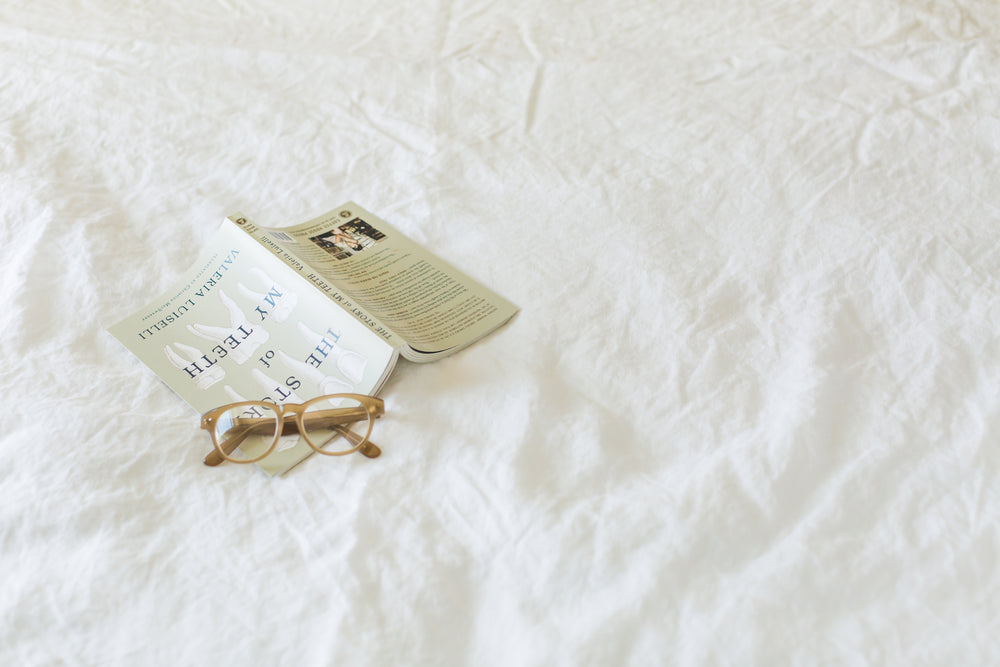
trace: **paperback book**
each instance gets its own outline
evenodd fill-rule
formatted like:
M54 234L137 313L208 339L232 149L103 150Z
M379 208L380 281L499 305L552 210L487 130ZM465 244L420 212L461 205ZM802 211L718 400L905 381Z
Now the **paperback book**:
M244 400L266 400L277 404L301 402L327 393L377 394L400 357L418 363L433 361L462 349L502 326L518 312L516 306L463 273L356 204L349 203L293 228L260 227L239 213L228 217L191 267L164 294L108 330L182 398L201 413L221 405ZM299 441L267 456L257 464L268 474L281 474L313 452L306 442Z

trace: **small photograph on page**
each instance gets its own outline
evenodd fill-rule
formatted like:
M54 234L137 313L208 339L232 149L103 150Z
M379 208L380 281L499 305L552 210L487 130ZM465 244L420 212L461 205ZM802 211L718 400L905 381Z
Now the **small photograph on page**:
M385 237L385 235L360 218L356 218L330 231L310 238L311 241L323 249L336 259L345 259L363 251L372 246Z

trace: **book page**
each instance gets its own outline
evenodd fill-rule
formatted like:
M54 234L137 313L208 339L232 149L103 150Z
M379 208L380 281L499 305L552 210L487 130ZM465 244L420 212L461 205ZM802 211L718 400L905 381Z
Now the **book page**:
M200 414L224 404L248 400L293 404L330 393L357 393L374 395L388 376L396 359L396 350L343 309L227 219L195 263L164 294L108 330ZM300 437L273 453L256 464L270 474L283 472L313 451ZM206 454L213 448L207 432L198 439Z
M371 315L400 337L419 354L432 354L467 345L509 320L518 311L515 306L406 237L380 218L352 202L298 226L265 230L315 271L319 277L334 284Z

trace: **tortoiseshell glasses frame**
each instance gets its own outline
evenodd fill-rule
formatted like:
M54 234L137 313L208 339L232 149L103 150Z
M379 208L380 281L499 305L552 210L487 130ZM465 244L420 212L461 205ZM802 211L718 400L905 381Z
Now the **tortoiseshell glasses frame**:
M299 434L315 452L327 456L340 456L358 452L369 458L379 457L381 449L369 440L374 420L385 413L384 400L363 394L343 393L320 396L298 404L279 404L263 401L243 401L220 406L202 415L200 427L210 432L215 449L203 460L206 465L215 466L225 461L236 463L251 463L259 461L274 452L282 436ZM341 436L348 447L329 449L325 447ZM242 445L249 445L244 449L238 449Z

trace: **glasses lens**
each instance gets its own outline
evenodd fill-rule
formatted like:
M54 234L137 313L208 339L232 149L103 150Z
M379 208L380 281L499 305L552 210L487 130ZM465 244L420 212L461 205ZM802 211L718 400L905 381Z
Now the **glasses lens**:
M329 396L307 403L302 415L303 425L307 438L320 453L331 455L347 454L358 450L366 441L371 430L372 417L365 405L355 398L343 396Z
M274 407L263 403L258 404L236 406L219 415L215 428L215 436L218 447L229 461L245 462L257 461L264 456L274 441L280 421L279 416Z

